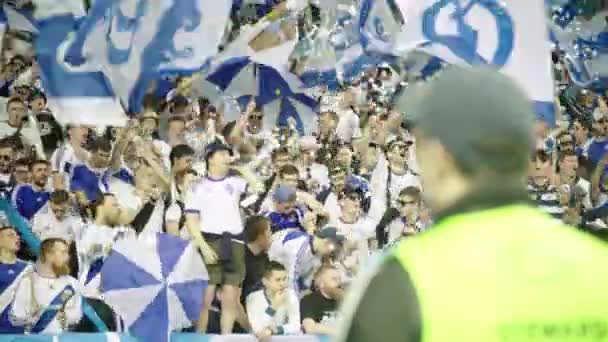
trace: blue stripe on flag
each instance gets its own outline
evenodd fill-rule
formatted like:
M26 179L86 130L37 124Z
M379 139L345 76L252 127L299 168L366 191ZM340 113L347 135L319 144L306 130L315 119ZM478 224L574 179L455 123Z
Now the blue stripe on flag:
M229 86L231 82L241 70L247 66L251 61L246 57L236 57L238 58L230 59L223 63L220 67L210 74L207 78L208 81L216 85L223 91Z
M291 117L295 119L296 123L296 129L298 130L299 134L304 135L304 125L300 116L288 97L284 97L281 101L279 114L278 116L277 125L280 127L288 127L288 119Z
M281 97L289 96L293 93L289 85L277 70L269 66L263 65L259 65L258 68L259 92L258 97L261 101L261 105L267 104L277 97Z

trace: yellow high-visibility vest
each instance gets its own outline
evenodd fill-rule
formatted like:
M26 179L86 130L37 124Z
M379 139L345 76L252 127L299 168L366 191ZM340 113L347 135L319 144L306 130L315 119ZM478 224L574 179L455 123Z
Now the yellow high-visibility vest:
M585 341L608 341L608 247L604 242L561 223L532 208L522 205L514 205L451 216L441 221L429 231L413 239L403 241L392 253L408 273L416 289L420 305L423 342ZM400 298L395 298L396 305Z

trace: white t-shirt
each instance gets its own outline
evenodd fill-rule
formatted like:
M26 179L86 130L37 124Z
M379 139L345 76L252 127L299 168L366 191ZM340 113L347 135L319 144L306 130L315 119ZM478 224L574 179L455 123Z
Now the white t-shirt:
M215 180L205 177L193 184L191 190L187 193L184 205L186 213L197 213L200 215L201 231L205 233L220 234L227 232L234 235L238 235L242 233L244 228L239 205L241 197L247 191L247 183L244 179L234 176L230 176L219 180Z
M361 137L362 135L360 127L360 120L357 114L353 111L351 109L347 109L338 113L339 118L338 123L336 129L336 133L339 138L343 141L349 143L354 139Z

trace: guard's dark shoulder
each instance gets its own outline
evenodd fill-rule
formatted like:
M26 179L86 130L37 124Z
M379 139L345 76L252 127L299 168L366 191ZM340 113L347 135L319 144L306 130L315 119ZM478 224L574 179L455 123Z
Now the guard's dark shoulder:
M421 342L421 320L419 303L415 289L409 275L394 258L386 262L370 282L356 310L350 326L346 341L351 342L385 341L398 342Z

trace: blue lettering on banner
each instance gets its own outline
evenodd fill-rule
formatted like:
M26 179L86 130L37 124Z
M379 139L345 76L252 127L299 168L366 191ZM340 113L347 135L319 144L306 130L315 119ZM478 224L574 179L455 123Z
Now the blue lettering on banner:
M446 47L457 56L471 64L491 64L501 67L507 63L512 53L514 44L514 26L512 18L505 7L501 4L499 0L471 0L464 6L462 6L461 0L439 0L423 12L423 19L422 28L424 36L430 41L424 46L431 46L435 44L440 44ZM496 19L497 29L497 48L493 55L491 60L487 60L478 53L478 31L466 22L466 17L469 13L476 5L480 6L490 13ZM436 31L437 21L439 17L439 13L450 4L454 6L455 10L450 19L457 22L458 35L441 34Z
M384 26L380 17L374 17L373 20L373 28L374 28L373 32L372 32L375 38L381 41L385 42L389 42L389 36L385 30Z
M130 17L125 15L120 7L110 9L112 13L110 16L109 21L109 29L107 34L108 44L108 59L111 64L122 64L128 62L134 43L134 39L135 35L138 30L148 4L148 0L138 0L135 17ZM118 48L114 43L115 36L120 36L125 34L129 34L129 45L126 49Z

